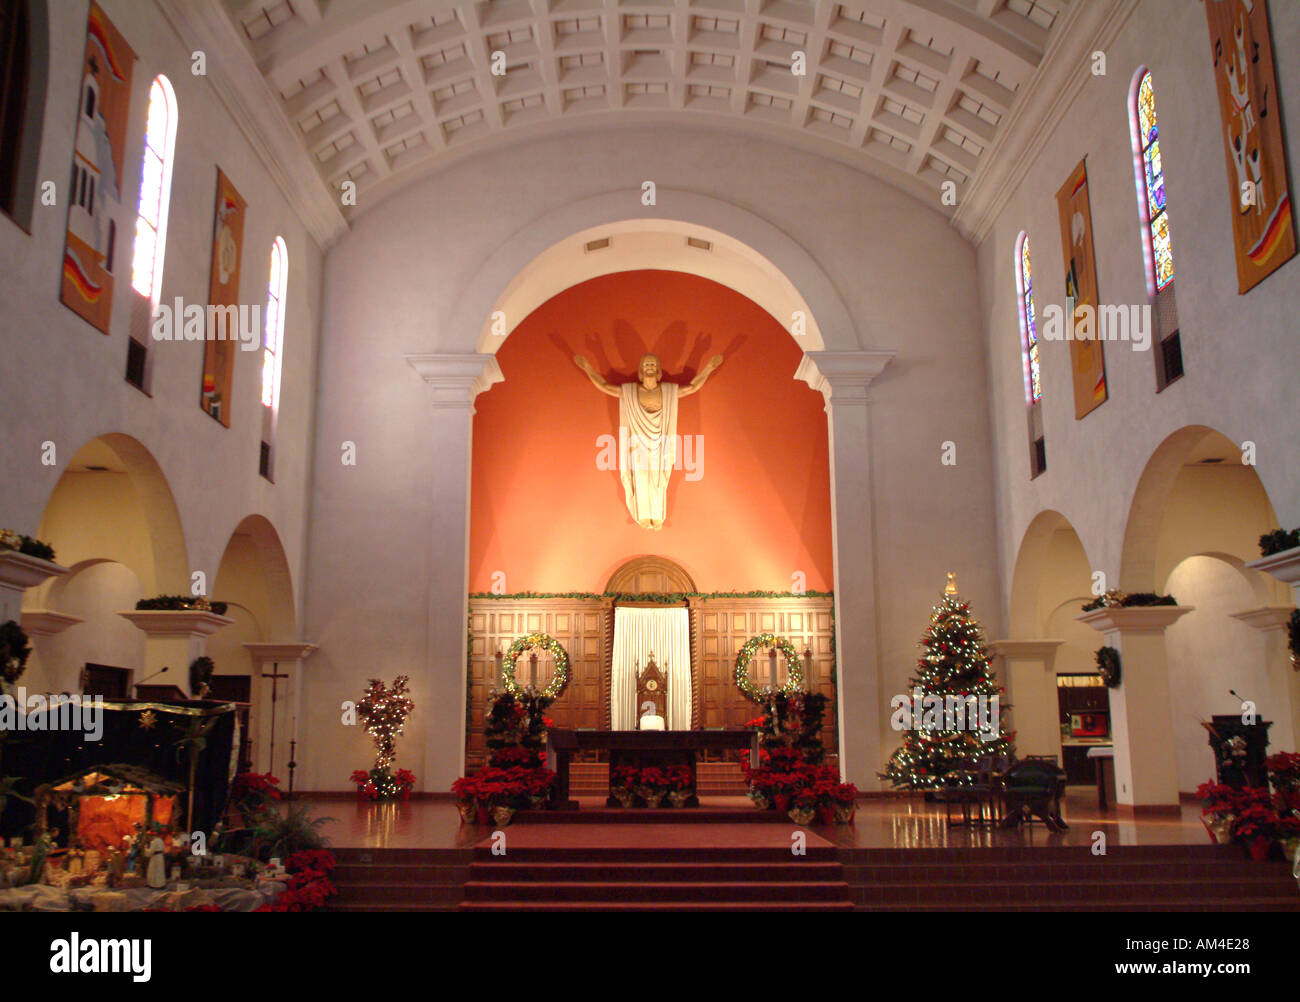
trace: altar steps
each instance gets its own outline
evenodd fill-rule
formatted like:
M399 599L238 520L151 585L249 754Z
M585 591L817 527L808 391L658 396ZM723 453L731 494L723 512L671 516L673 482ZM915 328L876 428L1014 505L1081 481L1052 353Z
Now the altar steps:
M700 911L766 910L851 911L850 891L834 848L809 846L807 856L793 857L788 849L750 848L523 848L510 851L509 859L492 857L489 849L479 848L471 867L461 911L683 910Z
M872 911L1300 911L1300 893L1286 863L1250 863L1236 848L1208 845L1112 846L1105 857L1094 857L1088 847L1050 846L991 849L842 850L841 855L857 908Z
M368 849L333 849L337 864L331 878L339 893L329 903L330 911L382 912L454 910L463 898L463 887L469 876L469 865L473 858L472 850Z

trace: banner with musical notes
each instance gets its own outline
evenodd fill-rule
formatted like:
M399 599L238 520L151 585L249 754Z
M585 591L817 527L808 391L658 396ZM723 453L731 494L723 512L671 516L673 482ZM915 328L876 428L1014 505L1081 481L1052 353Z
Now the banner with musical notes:
M1205 0L1224 140L1239 294L1247 292L1296 254L1297 246L1289 194L1287 169L1266 0Z

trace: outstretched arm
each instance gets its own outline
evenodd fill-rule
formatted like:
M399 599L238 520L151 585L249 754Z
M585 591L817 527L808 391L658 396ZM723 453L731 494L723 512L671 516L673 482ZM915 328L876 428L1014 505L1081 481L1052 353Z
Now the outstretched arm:
M574 361L586 374L591 381L602 393L614 397L620 397L620 390L616 387L611 385L601 377L585 358L581 356L574 356Z
M698 391L704 384L713 371L720 367L723 361L723 356L717 354L704 366L693 380L686 386L680 388L678 392L678 398L688 396Z

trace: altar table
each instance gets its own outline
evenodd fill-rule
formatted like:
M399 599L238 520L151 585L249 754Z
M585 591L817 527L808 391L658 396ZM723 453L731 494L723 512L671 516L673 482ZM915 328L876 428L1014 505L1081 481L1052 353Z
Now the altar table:
M653 766L689 765L692 772L692 782L686 806L699 806L693 781L698 752L749 748L752 762L758 760L759 736L756 730L715 730L611 731L550 729L547 738L547 764L556 774L550 807L560 809L576 809L578 805L569 795L570 764L574 751L608 750L611 772L620 765L644 767ZM618 802L610 795L606 805L615 806Z

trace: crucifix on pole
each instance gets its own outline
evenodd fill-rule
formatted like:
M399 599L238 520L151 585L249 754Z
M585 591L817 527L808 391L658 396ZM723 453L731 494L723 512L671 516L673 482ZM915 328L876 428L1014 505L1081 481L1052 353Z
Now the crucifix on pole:
M276 723L276 706L278 695L278 679L291 677L286 673L278 673L278 662L273 662L273 671L269 673L262 672L262 677L272 679L271 707L270 754L268 770L274 773L274 758Z

